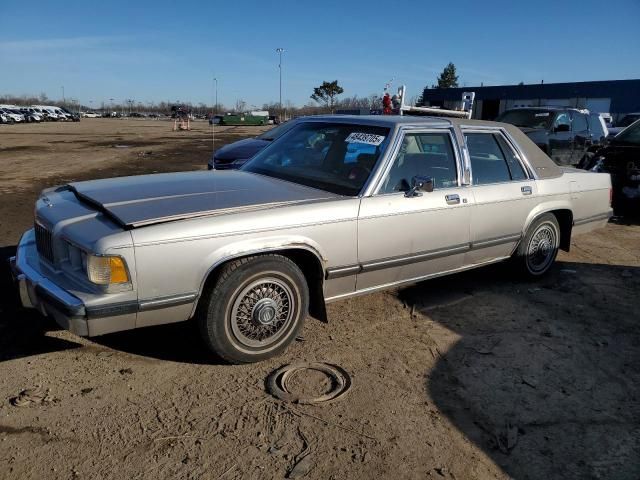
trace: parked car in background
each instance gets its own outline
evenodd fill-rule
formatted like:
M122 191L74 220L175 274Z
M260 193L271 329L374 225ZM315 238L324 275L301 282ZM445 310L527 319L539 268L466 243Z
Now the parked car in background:
M235 169L239 168L257 153L268 145L273 141L283 135L294 127L298 121L297 119L282 124L269 130L254 138L245 139L226 145L215 151L208 163L208 170L216 169L218 170L229 169Z
M616 122L614 127L609 128L609 136L614 136L616 135L639 119L640 119L640 112L636 112L634 113L629 113L622 117L620 121Z
M13 110L9 108L3 108L5 107L1 108L0 107L0 112L5 115L6 118L7 116L8 123L20 123L25 121L24 115L20 113L13 112Z
M82 116L86 118L99 118L102 116L98 113L94 112L82 112Z
M574 165L580 162L588 147L601 142L600 138L601 134L600 129L592 132L589 126L589 115L573 108L555 107L528 107L508 110L499 115L496 121L512 124L518 127L538 146L559 165Z
M257 362L280 354L299 334L308 313L324 319L326 303L508 260L525 276L539 278L551 269L559 249L569 250L572 236L605 226L611 213L609 202L611 184L609 175L560 168L517 128L510 125L464 119L393 116L334 116L309 117L296 123L291 130L271 143L239 170L158 174L72 183L44 190L35 205L35 225L22 236L11 264L24 307L34 307L77 335L88 336L194 319L208 348L231 363Z
M579 168L595 172L602 172L611 174L613 191L612 201L616 213L623 215L640 213L640 118L613 137L608 139L607 144L593 152L580 163Z
M37 106L32 106L31 108L38 114L40 115L43 121L52 121L53 119L51 118L49 113L44 109Z
M80 114L77 112L70 111L70 110L64 107L59 107L60 112L67 118L65 119L75 122L79 122L81 119Z
M0 124L5 124L9 123L8 119L7 115L6 117L3 113L0 113Z
M21 113L25 116L25 121L28 123L34 122L38 123L42 121L43 117L39 114L32 108L22 108L18 111Z

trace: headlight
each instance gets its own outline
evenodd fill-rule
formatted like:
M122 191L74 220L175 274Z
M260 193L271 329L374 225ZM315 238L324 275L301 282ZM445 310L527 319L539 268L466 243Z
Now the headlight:
M83 263L86 263L86 270L88 279L95 284L102 285L129 283L130 279L124 259L119 256L100 256L87 254L86 261L83 257Z

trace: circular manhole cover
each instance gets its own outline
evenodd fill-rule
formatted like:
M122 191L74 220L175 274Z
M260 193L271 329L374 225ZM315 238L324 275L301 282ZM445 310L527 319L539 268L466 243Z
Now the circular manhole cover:
M270 393L281 400L302 404L315 404L333 401L344 396L351 387L351 379L348 373L340 367L325 363L316 362L314 363L301 363L284 366L272 373L268 379L267 386Z

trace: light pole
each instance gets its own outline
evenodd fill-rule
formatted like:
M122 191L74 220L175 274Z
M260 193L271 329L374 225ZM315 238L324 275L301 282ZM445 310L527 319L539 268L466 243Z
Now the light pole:
M218 81L216 77L213 78L214 84L215 99L214 108L214 113L217 114L218 102Z
M63 104L65 104L65 97L64 86L61 86L63 100Z
M279 55L279 66L278 64L279 70L279 101L280 115L282 115L282 54L284 51L284 49L279 47L275 50Z

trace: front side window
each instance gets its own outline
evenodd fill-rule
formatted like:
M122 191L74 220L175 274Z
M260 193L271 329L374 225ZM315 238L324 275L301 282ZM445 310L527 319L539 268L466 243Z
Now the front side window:
M359 194L374 169L381 154L389 143L389 128L365 125L317 122L301 123L282 135L243 166L242 170L269 176L342 195L355 196Z
M587 125L586 116L583 114L578 112L574 112L572 113L573 117L573 131L578 132L582 132L588 129Z
M568 132L568 130L570 130L571 123L570 118L568 113L564 112L558 114L554 123L554 128L557 128L562 125L562 126L566 126Z
M493 133L465 133L465 139L470 157L473 180L473 185L481 185L507 182L512 181L523 180L527 178L523 168L514 152L501 135Z
M449 133L441 133L409 133L405 135L399 151L395 158L391 169L383 182L380 193L406 192L411 188L412 180L416 175L433 178L434 188L449 188L457 186L457 175L456 162Z

